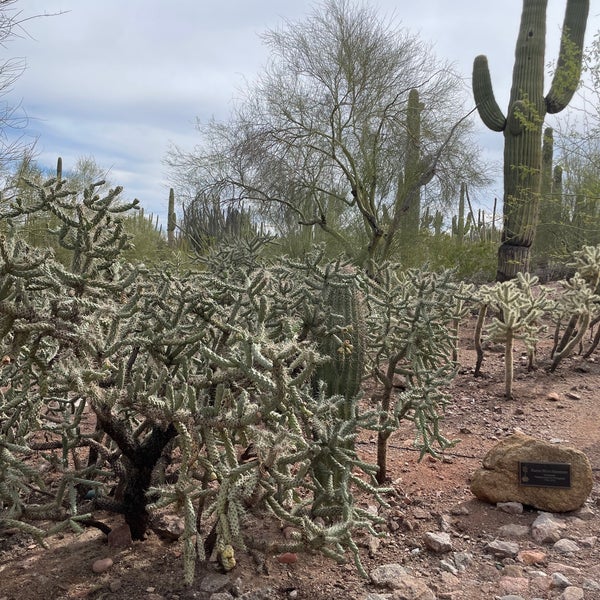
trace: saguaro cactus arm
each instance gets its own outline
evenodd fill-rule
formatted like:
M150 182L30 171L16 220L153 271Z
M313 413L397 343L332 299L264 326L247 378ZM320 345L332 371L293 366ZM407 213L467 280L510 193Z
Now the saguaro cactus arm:
M506 123L506 118L495 99L491 81L487 58L484 54L475 58L473 68L473 91L474 97L480 117L486 126L490 129L494 131L500 132L504 130Z
M565 14L559 56L551 87L545 99L547 113L554 114L563 110L569 103L578 86L581 74L581 63L587 18L589 11L589 0L569 0Z

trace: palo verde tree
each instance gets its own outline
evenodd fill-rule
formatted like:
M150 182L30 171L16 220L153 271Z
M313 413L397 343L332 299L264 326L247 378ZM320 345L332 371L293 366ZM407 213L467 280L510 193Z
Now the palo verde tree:
M579 83L581 67L581 55L589 8L589 0L569 0L566 9L559 57L552 84L547 96L543 95L545 59L546 18L547 0L524 0L516 49L512 84L508 112L504 114L495 100L486 55L476 57L473 68L473 93L480 116L487 127L504 135L504 219L502 241L499 249L497 279L501 281L514 278L518 272L525 272L529 269L530 251L537 225L541 191L542 129L545 115L559 113L568 105Z
M276 230L284 223L325 233L345 253L362 264L378 260L397 234L404 216L412 214L409 199L427 183L438 188L456 186L461 179L476 179L483 170L469 132L469 124L461 108L464 104L460 79L445 62L436 59L419 38L383 20L369 7L356 5L350 0L324 0L305 21L285 23L281 29L267 31L263 37L272 54L268 65L234 109L227 123L212 122L199 127L203 140L192 153L174 149L168 156L176 186L190 188L190 178L206 198L226 198L254 205L271 230ZM419 113L419 143L408 143L415 114ZM411 92L418 107L410 113ZM408 174L403 172L407 166L417 172ZM412 189L397 190L409 182Z

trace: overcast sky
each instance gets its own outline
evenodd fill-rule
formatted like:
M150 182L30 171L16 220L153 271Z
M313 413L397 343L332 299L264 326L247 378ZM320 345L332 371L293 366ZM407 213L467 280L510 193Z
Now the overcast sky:
M252 81L268 58L259 34L282 23L283 19L298 20L310 13L316 3L306 0L88 0L22 0L16 4L24 16L48 13L63 14L31 20L26 25L27 35L11 42L4 48L3 57L24 57L28 65L7 100L21 103L29 118L24 134L37 140L38 161L43 167L54 168L58 156L62 156L65 171L73 167L79 157L92 156L113 183L125 186L124 198L138 198L147 211L164 215L168 196L168 174L162 162L171 143L191 149L198 140L194 127L195 119L226 119L231 102L245 81ZM504 111L507 104L522 0L369 0L382 16L392 18L433 46L435 54L452 62L469 81L474 56L487 54L497 100ZM556 58L566 0L548 0L547 62ZM502 148L502 135L489 132L479 123L480 143L494 158ZM592 7L587 40L599 29L600 19L597 7ZM490 194L502 195L500 189L491 189Z

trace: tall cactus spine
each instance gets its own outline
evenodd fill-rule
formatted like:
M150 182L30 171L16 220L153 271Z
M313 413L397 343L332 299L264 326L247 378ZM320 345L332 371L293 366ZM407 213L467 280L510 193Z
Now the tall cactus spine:
M504 215L501 245L499 249L497 279L502 281L514 278L518 272L525 272L529 269L530 251L538 222L541 190L542 153L541 144L543 122L546 115L560 112L568 105L577 87L581 71L583 44L589 9L589 0L568 0L563 26L562 39L557 66L551 87L547 95L543 97L547 0L524 0L516 48L511 91L507 116L503 114L496 101L492 87L487 58L482 55L475 58L473 69L473 92L480 116L487 128L504 134Z

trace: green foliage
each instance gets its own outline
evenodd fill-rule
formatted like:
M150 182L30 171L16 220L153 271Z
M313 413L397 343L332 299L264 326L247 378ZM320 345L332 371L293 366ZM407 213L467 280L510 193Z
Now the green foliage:
M542 128L545 115L561 112L570 101L578 85L581 69L581 57L589 7L589 0L569 0L565 15L560 53L551 88L545 98L543 94L545 59L546 2L524 0L515 58L508 112L504 115L495 100L486 56L477 56L473 69L473 92L480 116L489 129L504 133L504 227L498 262L498 279L502 281L516 276L517 272L526 272L529 267L529 249L533 241L537 225L541 189L542 151Z
M15 235L0 244L2 283L0 297L2 380L11 383L0 392L0 454L2 525L14 524L40 538L65 527L75 528L91 523L89 514L80 514L81 501L87 489L97 490L96 506L123 513L135 539L143 538L153 507L171 506L185 516L184 565L186 581L192 581L196 556L209 557L214 550L232 566L234 548L258 547L270 553L279 549L315 549L341 561L349 550L362 571L354 536L356 530L374 531L379 518L358 507L354 495L360 490L383 502L375 483L376 467L359 459L351 443L360 429L377 425L375 415L357 410L356 399L314 392L314 372L322 361L315 343L299 339L303 319L288 310L288 298L300 298L292 271L273 273L255 257L240 263L241 245L208 258L205 271L176 275L166 268L150 271L121 262L118 254L129 245L122 221L124 207L118 203L118 188L99 198L91 185L80 199L63 188L63 183L53 180L39 189L39 209L56 214L62 224L54 233L73 255L68 269L53 260L51 251L32 248ZM298 538L268 543L252 537L243 526L251 511L267 519L266 512L298 528ZM46 461L58 488L48 488L30 461ZM16 201L2 216L13 219L33 209ZM175 477L167 477L167 469L177 448L179 456ZM48 530L33 524L41 519L57 521ZM108 490L116 484L123 496L109 499Z
M553 372L562 360L571 354L580 345L589 328L600 320L600 246L586 246L581 250L574 253L571 265L576 271L574 276L566 281L562 282L563 291L554 311L554 318L556 322L555 335L555 344L552 351L552 363L550 368ZM600 337L597 332L590 347L583 355L587 357L594 351L600 341ZM564 331L560 334L565 321Z
M540 334L544 329L541 318L553 307L553 303L548 296L548 290L542 286L538 286L534 294L534 289L538 282L538 278L526 274L518 273L516 279L497 283L491 286L482 286L477 293L477 297L480 304L480 321L477 334L478 338L481 330L481 322L486 314L493 316L486 331L490 340L502 342L505 346L505 396L510 399L513 395L513 382L514 378L513 359L514 341L519 340L525 344L532 366L536 346Z
M440 433L439 424L445 406L450 399L444 389L455 375L456 322L462 315L462 303L468 290L455 282L450 271L438 273L421 270L411 270L400 274L397 266L385 265L377 272L376 281L364 280L362 285L368 307L368 371L374 379L377 389L373 396L380 404L380 419L378 435L378 482L384 482L387 472L387 440L403 419L414 421L417 435L416 444L420 447L422 455L427 452L435 454L434 443L443 450L452 444ZM396 398L394 393L395 387L401 387L404 391Z

